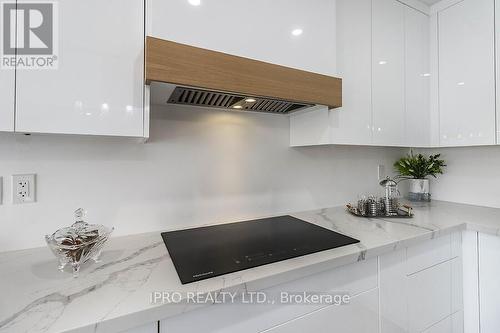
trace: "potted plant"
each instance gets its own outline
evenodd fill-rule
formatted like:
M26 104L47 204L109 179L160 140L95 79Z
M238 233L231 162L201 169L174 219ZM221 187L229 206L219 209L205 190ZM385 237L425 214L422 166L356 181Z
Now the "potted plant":
M443 174L443 169L446 165L444 160L440 159L441 154L437 154L426 157L421 154L415 155L412 150L408 155L395 162L394 166L399 178L408 179L410 183L409 194L409 199L415 201L430 201L430 186L428 177L431 176L437 178L437 174Z

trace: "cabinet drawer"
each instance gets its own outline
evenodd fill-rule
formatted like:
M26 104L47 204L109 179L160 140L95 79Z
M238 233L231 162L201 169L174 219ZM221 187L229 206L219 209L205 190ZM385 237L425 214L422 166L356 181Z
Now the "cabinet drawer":
M408 300L409 332L421 332L427 328L441 321L456 312L462 310L462 304L461 271L462 267L461 258L454 259L409 276L407 280Z
M432 326L423 332L421 333L463 333L464 331L462 323L463 323L463 313L460 311L448 317L442 321Z
M120 332L123 333L157 333L158 331L158 323L156 322L146 325L142 326L131 329L124 331Z
M341 306L329 306L320 310L266 331L264 332L273 333L300 333L305 332L326 333L334 332L357 333L369 333L378 332L378 290L373 290L356 297L351 300L350 304Z
M325 305L272 305L219 304L206 307L171 318L162 321L160 326L163 333L215 332L222 333L227 332L250 333L263 331L321 309ZM264 291L275 294L284 291L292 292L313 291L321 291L326 292L331 291L348 292L352 296L377 287L377 258L341 267L266 289Z
M461 233L454 233L430 240L408 248L407 251L407 274L409 275L456 257L460 255L461 237Z

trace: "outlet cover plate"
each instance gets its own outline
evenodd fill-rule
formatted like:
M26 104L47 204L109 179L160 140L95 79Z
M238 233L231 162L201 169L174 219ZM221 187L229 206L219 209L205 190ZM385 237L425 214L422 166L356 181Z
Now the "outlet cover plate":
M386 178L387 174L386 175L385 165L378 165L377 169L378 175L378 179L379 181Z
M12 200L13 204L19 204L32 203L36 202L36 174L21 174L17 175L12 175Z

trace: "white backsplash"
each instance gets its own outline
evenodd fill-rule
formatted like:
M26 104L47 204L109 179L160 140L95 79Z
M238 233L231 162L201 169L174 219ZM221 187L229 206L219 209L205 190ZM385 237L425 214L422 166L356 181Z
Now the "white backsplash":
M0 177L4 176L4 196L0 211L0 251L44 246L43 236L73 222L73 210L79 207L87 209L89 222L115 226L115 236L225 221L239 220L339 205L356 198L359 193L377 192L377 165L384 164L389 172L394 160L407 150L401 149L339 146L296 148L289 148L289 121L286 116L194 109L183 107L158 108L153 109L151 141L144 145L131 139L53 135L25 135L0 134ZM11 205L11 174L37 173L37 202L32 204Z
M434 199L442 200L500 208L500 146L483 147L445 148L422 150L427 154L441 153L447 164L444 175L439 176L438 179L431 179L431 192Z

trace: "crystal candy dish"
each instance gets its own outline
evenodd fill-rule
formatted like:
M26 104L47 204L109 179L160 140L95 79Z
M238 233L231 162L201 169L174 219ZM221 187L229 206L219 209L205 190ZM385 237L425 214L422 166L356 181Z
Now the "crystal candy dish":
M88 224L83 219L85 213L83 209L78 209L75 213L76 222L72 225L58 230L50 236L46 234L45 239L49 247L59 261L59 270L63 271L68 263L72 268L74 277L77 277L80 269L80 266L91 259L98 263L103 246L114 229L100 225Z

